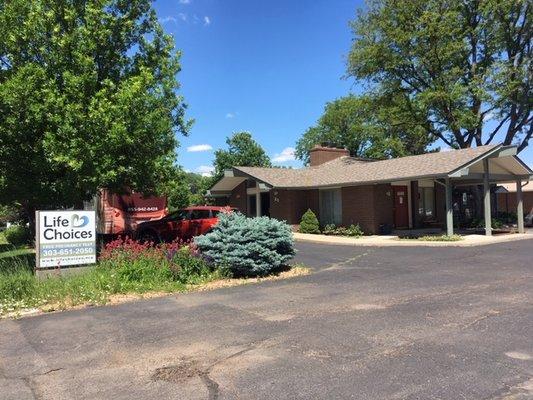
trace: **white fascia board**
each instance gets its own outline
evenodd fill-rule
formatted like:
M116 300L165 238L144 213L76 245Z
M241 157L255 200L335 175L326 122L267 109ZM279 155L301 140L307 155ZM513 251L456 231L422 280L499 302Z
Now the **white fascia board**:
M501 143L500 145L499 145L483 154L476 157L472 160L460 167L448 173L448 177L452 177L457 173L465 169L490 156L497 153L502 147Z
M499 158L503 157L516 156L517 154L517 147L515 146L507 146L509 147L504 147L501 149L495 154L490 157L492 158Z
M461 169L449 175L449 177L454 178L456 178L468 175L469 173L469 167L467 167L462 169Z

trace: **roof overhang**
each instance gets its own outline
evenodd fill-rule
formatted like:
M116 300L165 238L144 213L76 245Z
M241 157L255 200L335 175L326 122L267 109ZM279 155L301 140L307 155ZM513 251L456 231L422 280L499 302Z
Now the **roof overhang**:
M482 180L485 172L484 167L484 160L488 160L489 170L489 180L492 182L512 182L518 180L529 180L533 178L533 171L523 162L517 156L517 150L516 146L505 146L499 145L460 167L450 172L447 176L449 178L468 180Z
M239 185L246 180L246 177L239 176L235 176L232 170L226 170L223 177L212 186L208 192L208 195L212 197L220 197L229 196L234 189Z
M211 197L225 197L229 196L234 189L239 185L248 179L252 179L256 181L258 185L260 190L269 190L272 186L258 179L257 178L242 171L237 168L232 168L234 169L225 170L223 177L218 181L207 191L207 195Z
M272 188L274 186L269 183L251 174L247 173L243 171L237 167L233 167L232 174L235 176L245 177L245 178L253 180L260 184L261 188L268 189Z

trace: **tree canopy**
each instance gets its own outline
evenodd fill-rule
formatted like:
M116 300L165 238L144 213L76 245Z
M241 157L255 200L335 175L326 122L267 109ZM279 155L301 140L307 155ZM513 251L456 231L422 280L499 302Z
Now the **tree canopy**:
M378 158L396 157L412 154L419 154L425 152L428 144L432 141L425 132L413 120L410 115L395 119L387 112L383 112L385 102L389 107L393 107L393 101L384 97L378 100L369 96L360 96L351 95L334 100L326 104L323 114L314 126L310 127L298 141L296 147L295 155L307 165L309 161L309 151L315 145L325 142L348 148L352 156Z
M264 150L252 137L251 133L247 132L236 132L230 137L226 138L227 150L220 149L215 152L214 170L214 181L218 180L224 175L224 171L235 166L248 166L271 167L271 163L270 159Z
M168 200L169 209L174 210L194 205L204 205L209 201L205 196L207 191L211 185L212 181L212 177L208 177L192 172L185 172L180 168L176 170L175 176L161 191L166 195Z
M186 107L181 96L176 93L180 86L175 76L180 70L180 53L175 49L173 39L163 32L149 0L91 0L80 2L61 0L14 0L0 3L0 204L16 202L22 205L30 218L35 208L78 205L95 193L99 186L119 190L127 187L141 191L156 191L158 186L173 175L177 143L176 134L188 134L191 122L183 117Z
M452 147L466 147L491 143L496 138L506 144L519 144L519 151L525 148L532 135L532 38L533 32L531 19L532 3L528 0L417 0L407 1L385 0L369 0L367 10L360 13L353 23L354 40L348 59L348 74L366 85L366 91L374 96L395 99L393 107L385 107L392 119L407 115L432 138L439 138Z

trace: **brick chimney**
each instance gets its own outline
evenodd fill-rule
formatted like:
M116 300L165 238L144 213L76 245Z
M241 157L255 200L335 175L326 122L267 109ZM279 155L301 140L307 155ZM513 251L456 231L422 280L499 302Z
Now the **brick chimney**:
M317 166L340 157L345 156L349 156L349 152L347 149L343 148L327 147L319 145L315 145L310 151L310 166Z

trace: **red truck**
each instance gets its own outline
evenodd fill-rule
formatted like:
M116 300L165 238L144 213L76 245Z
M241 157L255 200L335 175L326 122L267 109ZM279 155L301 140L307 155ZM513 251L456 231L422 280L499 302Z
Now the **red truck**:
M97 232L102 235L109 237L120 235L127 235L134 236L138 225L143 222L160 219L164 217L168 214L167 201L166 197L145 196L140 193L117 194L103 188L98 194L95 199L95 208L97 212Z

